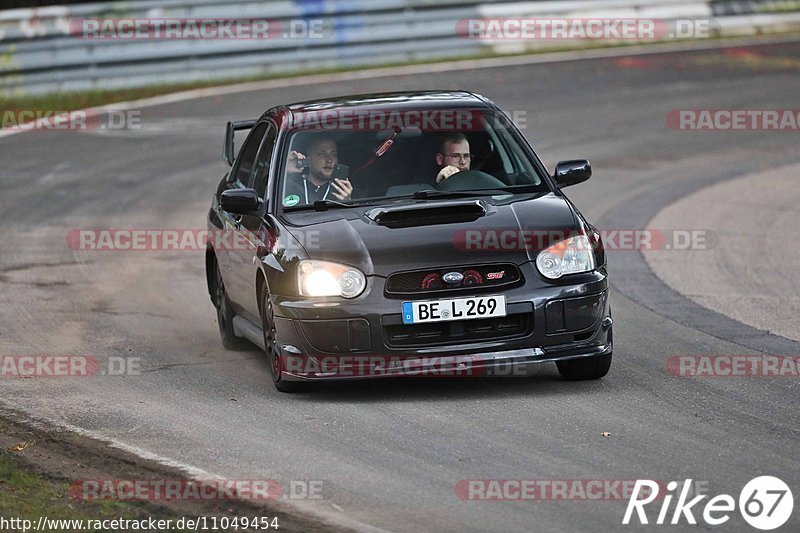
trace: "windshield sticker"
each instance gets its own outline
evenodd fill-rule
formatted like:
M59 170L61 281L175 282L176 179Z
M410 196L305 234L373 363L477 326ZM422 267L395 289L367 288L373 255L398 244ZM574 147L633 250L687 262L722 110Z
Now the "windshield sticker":
M286 196L283 200L283 205L288 207L297 205L300 201L300 197L297 195L288 195L290 196Z

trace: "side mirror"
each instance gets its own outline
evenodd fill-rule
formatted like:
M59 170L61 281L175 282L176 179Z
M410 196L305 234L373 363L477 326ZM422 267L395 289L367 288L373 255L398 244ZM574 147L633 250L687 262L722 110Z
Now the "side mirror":
M249 214L260 209L262 202L256 190L247 188L245 189L231 189L223 191L220 197L220 205L223 210L232 214L243 215Z
M568 160L557 163L554 177L559 187L565 187L581 183L589 179L593 173L589 161L585 160Z

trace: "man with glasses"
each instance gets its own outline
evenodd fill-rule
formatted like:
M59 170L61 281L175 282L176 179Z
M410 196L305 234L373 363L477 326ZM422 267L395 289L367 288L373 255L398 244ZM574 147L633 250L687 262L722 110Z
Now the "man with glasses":
M336 142L333 138L326 135L315 136L308 148L308 157L300 152L296 151L291 151L287 165L288 178L284 194L284 205L294 205L298 203L311 204L318 200L346 200L351 198L353 190L352 184L346 179L333 178L334 171L338 163L338 154ZM306 167L308 172L307 176L303 174Z
M442 167L436 178L436 183L440 183L454 174L462 171L466 171L470 169L472 156L469 143L466 137L463 133L453 133L445 136L436 155L436 162L439 167Z

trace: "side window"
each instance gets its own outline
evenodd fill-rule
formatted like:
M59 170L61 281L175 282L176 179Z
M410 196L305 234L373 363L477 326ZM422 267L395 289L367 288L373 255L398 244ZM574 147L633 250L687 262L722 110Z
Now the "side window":
M502 164L503 172L507 175L514 174L514 169L511 160L507 151L507 144L501 141L494 129L488 128L488 132L495 147Z
M256 154L267 126L266 122L255 126L247 138L238 155L231 172L231 181L236 182L238 186L245 186L249 183L249 179L253 169Z
M270 170L271 162L277 136L277 131L274 125L270 125L268 130L264 138L255 160L255 170L251 186L256 190L260 198L266 199L266 191Z

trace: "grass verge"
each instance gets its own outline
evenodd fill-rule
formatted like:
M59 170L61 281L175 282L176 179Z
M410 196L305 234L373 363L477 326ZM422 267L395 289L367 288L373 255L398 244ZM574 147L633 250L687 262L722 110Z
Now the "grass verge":
M199 531L235 531L234 522L241 532L247 518L248 531L256 531L254 524L258 522L260 531L287 531L344 532L350 530L321 519L300 513L284 499L261 500L228 498L216 500L199 497L129 500L114 499L113 490L108 498L104 490L88 489L90 498L76 498L75 491L81 490L83 480L92 480L113 486L119 481L148 480L152 481L187 480L184 472L131 454L98 441L60 429L31 426L29 420L0 408L0 533L27 531L43 531L49 533L61 533L76 531L196 531L195 527L186 521L194 520ZM63 523L67 520L82 520L83 524ZM112 520L138 521L113 524ZM50 519L37 529L40 519Z
M64 521L59 525L52 522L45 527L45 531L69 531L78 530L77 524L66 521L79 520L90 527L79 529L83 531L113 531L120 530L114 528L100 529L92 527L91 523L97 521L112 520L120 518L142 520L147 520L154 513L130 503L110 500L78 501L70 494L68 481L55 479L33 471L32 466L12 452L3 449L0 453L0 531L21 531L27 526L29 530L37 526L40 517L55 521ZM180 517L161 511L158 516L163 519L172 518L176 520ZM167 529L164 531L183 531L178 529ZM16 525L12 520L17 519Z

